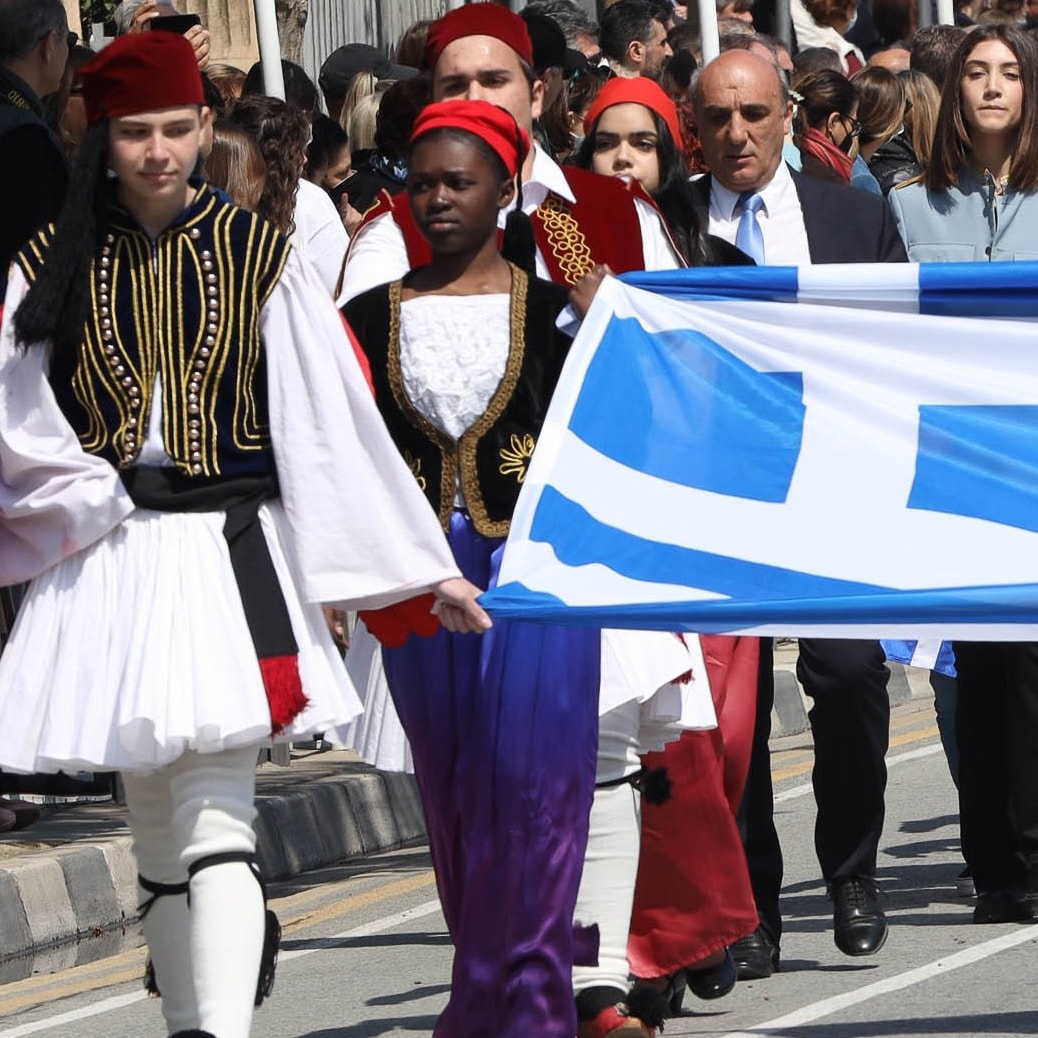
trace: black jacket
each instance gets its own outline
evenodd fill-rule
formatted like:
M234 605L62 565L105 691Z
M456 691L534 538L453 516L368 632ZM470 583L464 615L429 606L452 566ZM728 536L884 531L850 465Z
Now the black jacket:
M799 198L812 263L907 262L907 256L891 211L884 198L873 194L790 171ZM709 203L711 179L709 173L693 183L703 227L709 227Z
M869 168L879 183L884 196L893 188L905 181L921 175L922 170L910 141L904 134L899 134L878 148L869 164Z
M3 207L3 217L0 221L0 304L6 294L9 266L19 251L39 228L55 219L63 203L69 180L66 157L45 121L42 104L30 88L18 77L0 67L0 203Z

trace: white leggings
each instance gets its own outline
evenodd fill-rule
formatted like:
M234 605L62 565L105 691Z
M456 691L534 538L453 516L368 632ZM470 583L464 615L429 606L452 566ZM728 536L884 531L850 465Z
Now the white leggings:
M575 995L594 987L611 987L626 993L629 986L627 946L638 868L640 844L640 796L629 783L596 789L590 817L589 839L575 913L577 923L583 925L598 924L600 937L598 967L573 967L573 982ZM641 765L637 750L640 721L640 703L628 702L600 717L597 782L609 782L635 773Z
M169 1033L198 1028L222 1038L245 1038L249 1035L264 935L264 903L261 889L248 863L233 861L200 869L190 880L189 895L159 895L142 922L162 999L162 1009ZM139 875L152 882L171 885L187 883L191 865L214 854L255 852L254 799L256 746L208 754L187 752L171 765L152 773L123 773ZM142 904L151 895L142 889Z

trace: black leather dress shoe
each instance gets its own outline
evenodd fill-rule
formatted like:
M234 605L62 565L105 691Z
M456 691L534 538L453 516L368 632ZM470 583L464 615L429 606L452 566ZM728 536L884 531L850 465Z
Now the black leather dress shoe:
M762 928L758 927L754 933L733 943L730 949L736 969L737 979L741 981L766 979L779 970L780 958L779 948Z
M991 891L978 893L972 921L976 924L999 924L1011 922L1028 921L1034 918L1025 908L1026 902L1021 897L1006 891Z
M686 981L688 989L700 999L709 1000L721 998L726 995L734 988L737 978L736 967L730 951L726 949L723 961L716 965L699 969L686 969Z
M834 940L840 951L849 956L871 955L880 950L886 940L888 928L885 916L879 904L879 892L874 880L867 877L852 877L830 883L830 895L834 904Z

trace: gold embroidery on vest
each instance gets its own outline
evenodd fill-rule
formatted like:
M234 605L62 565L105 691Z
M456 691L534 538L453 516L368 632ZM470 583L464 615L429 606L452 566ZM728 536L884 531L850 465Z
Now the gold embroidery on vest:
M109 439L122 465L132 464L140 452L149 425L153 390L162 371L163 443L181 471L204 476L220 474L218 400L223 382L233 374L237 388L229 432L236 451L268 450L271 441L253 390L262 355L259 327L259 312L279 279L290 248L262 219L219 203L214 195L196 216L175 231L163 233L154 243L135 229L113 227L91 272L92 305L78 362L72 376L72 391L87 416L87 431L79 436L85 449L96 453ZM242 257L231 247L233 222L250 220ZM184 304L185 285L198 297L199 320L188 319ZM117 411L116 426L107 429L99 399L109 397ZM214 249L202 248L197 224L212 220ZM116 321L115 313L128 313L129 321Z
M548 245L559 266L565 283L572 286L595 265L587 241L569 207L564 201L550 194L537 210L544 228Z
M441 468L438 516L444 531L448 530L455 497L455 488L458 477L458 466L456 444L453 438L438 428L415 408L403 384L400 348L400 312L402 297L402 280L389 285L389 310L390 314L387 362L387 374L395 401L400 410L428 439L439 447L441 455Z
M479 481L477 467L477 448L482 437L488 433L500 418L515 392L522 369L525 355L525 332L529 278L525 271L511 264L512 284L510 296L510 346L505 372L485 411L462 436L458 446L461 463L461 485L465 503L477 531L484 536L497 537L507 536L511 519L492 520L487 511Z
M529 434L519 435L513 433L510 438L510 447L499 449L499 457L503 460L498 471L503 475L516 475L519 485L524 482L527 470L528 462L532 456L535 445L534 438Z
M405 461L415 479L420 489L424 492L427 486L427 480L421 473L421 459L414 456L410 450L405 450L403 456Z

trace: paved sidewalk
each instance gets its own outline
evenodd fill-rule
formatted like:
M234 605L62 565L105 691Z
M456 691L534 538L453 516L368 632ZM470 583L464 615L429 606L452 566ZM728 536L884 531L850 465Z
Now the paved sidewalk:
M136 870L123 806L109 802L45 807L45 816L28 830L0 835L0 961L130 926L137 916ZM258 859L265 876L273 882L354 857L391 849L424 839L424 825L417 791L412 775L378 773L347 751L318 752L295 749L288 769L265 762L258 770ZM804 733L808 727L804 695L795 679L796 643L776 644L776 704L773 716L773 739ZM894 705L931 696L926 672L891 665L890 695Z

